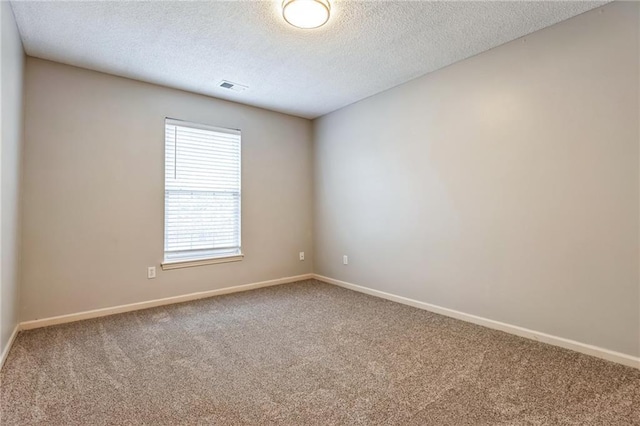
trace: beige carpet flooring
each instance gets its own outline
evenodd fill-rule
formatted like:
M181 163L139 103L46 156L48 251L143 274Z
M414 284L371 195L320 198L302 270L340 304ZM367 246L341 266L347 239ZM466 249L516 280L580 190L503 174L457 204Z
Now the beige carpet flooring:
M1 375L1 425L352 425L640 425L640 371L311 280L302 282L24 332L18 336Z

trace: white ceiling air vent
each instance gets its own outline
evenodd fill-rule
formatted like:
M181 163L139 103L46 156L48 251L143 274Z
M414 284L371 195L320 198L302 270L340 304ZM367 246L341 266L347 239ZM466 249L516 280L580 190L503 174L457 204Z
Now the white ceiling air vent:
M237 92L242 92L249 88L248 87L248 86L224 80L223 80L219 83L219 87L229 90Z

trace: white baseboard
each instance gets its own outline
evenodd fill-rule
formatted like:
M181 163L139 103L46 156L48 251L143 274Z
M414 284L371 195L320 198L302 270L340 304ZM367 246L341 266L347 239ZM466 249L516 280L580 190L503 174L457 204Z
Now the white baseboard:
M18 325L20 330L27 330L83 320L150 308L166 305L196 300L214 296L245 291L310 279L314 277L312 273L302 275L294 276L225 288L170 297L135 303L93 310L70 314L22 322Z
M0 371L4 365L5 362L8 357L9 353L14 342L20 329L19 324L17 324L14 329L5 347L0 355Z
M571 350L621 364L640 369L640 358L591 345L563 338L505 323L481 317L396 295L319 275L314 273L315 279L348 289L411 306L478 325L512 334L537 341Z

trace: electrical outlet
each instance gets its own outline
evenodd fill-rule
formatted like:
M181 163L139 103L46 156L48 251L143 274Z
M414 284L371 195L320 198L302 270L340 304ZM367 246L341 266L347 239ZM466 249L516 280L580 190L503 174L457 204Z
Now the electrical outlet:
M148 267L148 270L147 275L148 279L152 279L156 277L156 267L154 266L150 266L152 267Z
M348 257L349 256L345 255L343 257L343 263L344 265L348 265Z
M300 252L299 255L299 259L300 261L304 261L305 259L305 254L304 252Z

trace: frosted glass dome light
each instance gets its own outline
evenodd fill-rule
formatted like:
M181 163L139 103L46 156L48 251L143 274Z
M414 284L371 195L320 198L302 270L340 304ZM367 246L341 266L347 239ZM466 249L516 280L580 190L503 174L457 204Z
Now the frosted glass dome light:
M310 29L319 27L325 24L328 20L330 16L330 4L328 0L284 0L282 6L284 19L290 24L299 28L306 29Z

